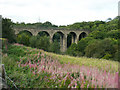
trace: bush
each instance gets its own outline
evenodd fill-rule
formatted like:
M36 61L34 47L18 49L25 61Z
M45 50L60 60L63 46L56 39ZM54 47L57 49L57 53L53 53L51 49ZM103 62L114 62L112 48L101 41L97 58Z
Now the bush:
M87 36L92 37L95 39L102 39L106 38L106 33L103 31L94 31L92 32Z
M30 44L29 41L30 36L25 33L21 33L23 34L19 34L17 37L17 42L21 44L27 45L28 46Z
M9 43L11 43L16 42L16 38L14 30L12 29L13 25L13 21L12 23L11 19L4 18L6 19L2 18L2 38L7 38Z
M2 52L5 52L3 53L7 52L8 48L8 40L4 38L0 38L0 42L2 43L2 47L0 45L0 50L2 48Z
M85 56L89 57L102 58L109 59L113 58L116 51L112 40L110 38L106 38L106 39L100 41L96 41L88 45L85 50Z
M111 54L107 54L105 55L104 55L103 59L108 59L112 58L112 55Z
M36 47L37 37L36 36L32 36L29 40L30 44L31 47L35 48Z
M50 46L49 37L45 36L40 37L38 40L37 38L36 46L37 48L42 49L46 51L48 51Z
M77 45L78 44L75 43L71 44L71 45L67 50L67 54L68 54L72 56L77 56Z
M80 52L81 52L82 57L85 53L84 50L88 44L94 40L92 37L85 37L87 38L83 38L78 42L77 47L77 51Z
M50 44L49 52L50 51L56 53L60 53L60 45L58 41L57 43L56 39L54 42Z
M79 44L72 43L74 44L70 44L72 45L68 48L67 53L68 54L74 56L84 56L85 55L85 51L84 51L87 45L93 42L95 39L91 37L85 37L87 38L83 38L77 43Z
M116 39L119 39L120 37L120 32L117 30L111 30L113 31L109 31L107 34L107 38L108 37Z

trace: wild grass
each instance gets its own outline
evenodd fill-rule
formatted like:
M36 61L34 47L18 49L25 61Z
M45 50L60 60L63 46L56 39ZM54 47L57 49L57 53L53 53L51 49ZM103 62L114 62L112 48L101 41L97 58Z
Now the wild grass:
M82 65L90 67L95 67L99 69L101 69L114 73L114 72L118 72L118 68L119 62L117 61L108 60L102 59L93 58L81 57L76 57L65 55L61 55L48 52L43 52L46 53L48 55L49 55L54 58L58 60L62 63L68 63L68 62L72 64L76 64L82 66Z
M117 82L118 78L118 62L108 60L98 59L89 58L83 57L73 57L65 55L60 55L48 52L38 49L24 46L22 45L16 44L14 45L8 45L8 46L7 50L3 50L3 52L2 63L5 64L5 68L8 76L14 81L18 88L57 88L55 87L62 88L104 88L108 87L111 88L118 87ZM13 87L11 82L8 81L9 86L12 87Z

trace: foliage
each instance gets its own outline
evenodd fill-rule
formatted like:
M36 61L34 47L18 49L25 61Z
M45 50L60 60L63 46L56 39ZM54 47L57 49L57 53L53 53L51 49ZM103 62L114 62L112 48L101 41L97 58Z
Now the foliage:
M88 57L102 58L103 57L105 59L109 59L113 58L115 51L115 50L114 46L112 42L113 42L110 38L106 38L106 39L100 41L96 41L88 45L85 50L85 55Z
M5 49L3 50L5 51L1 51L5 53L6 51L7 53L7 47L8 49L7 44L8 46L8 40L5 38L0 38L0 43L2 43L2 46L0 46L0 50L2 47L2 50Z
M87 36L92 37L95 39L104 39L106 37L106 33L102 31L96 31L98 30L92 32Z
M99 20L86 22L85 21L81 22L77 22L73 24L65 26L66 25L61 26L57 26L52 24L51 22L47 21L43 23L40 22L36 23L27 23L29 24L21 23L16 23L13 25L18 27L21 26L28 28L33 28L50 29L56 29L79 30L89 30L90 32L90 33L86 38L82 39L75 45L73 44L72 46L71 41L71 33L67 35L67 48L68 46L67 54L74 56L83 56L94 57L101 58L112 59L114 60L117 56L116 52L117 53L116 45L120 35L118 34L120 34L118 30L118 24L119 18L117 17L113 19L109 18L105 21L97 21ZM59 52L60 47L61 46L57 44L59 43L48 44L49 46L50 44L49 49L47 45L41 47L41 46L38 45L42 45L40 39L41 36L49 36L48 33L44 32L40 32L37 36L37 38L35 37L30 38L29 41L30 42L29 46L37 48L41 48L45 50L50 51L57 53ZM101 51L103 51L107 49L107 47L104 47L104 49L101 48L100 51L99 51L98 47L104 46L104 43L101 44L101 46L99 45L94 45L95 43L95 41L99 43L105 39L106 38L111 38L112 46L113 47L114 47L114 54L111 50L112 53L110 53L107 51L104 52L104 56ZM56 33L55 33L52 40L56 42L60 42L60 32ZM90 45L91 45L93 49L97 50L96 52L98 52L100 52L93 55L92 53L95 53L95 51L93 50L92 49L85 52L85 49L89 47L90 49ZM90 50L90 54L92 55L87 55ZM48 41L43 41L46 42ZM78 37L80 37L79 35ZM46 50L45 48L46 46Z
M77 56L78 52L77 54L77 45L75 43L71 44L71 45L67 50L67 54L71 55L72 56Z
M112 30L108 32L107 33L107 37L113 38L116 39L120 39L120 32L117 30Z
M37 37L36 36L32 36L29 40L30 44L31 47L35 48L36 47Z
M92 43L95 39L91 37L85 37L87 38L83 38L77 43L79 44L72 43L74 44L70 44L72 45L67 49L67 54L74 56L84 56L85 52L86 51L84 51L88 44Z
M47 21L43 23L39 22L35 23L29 23L25 24L24 22L22 23L14 23L14 27L17 28L15 27L20 28L25 28L23 27L30 28L35 28L48 29L50 28L51 29L57 28L58 26L51 23L52 22Z
M54 53L60 53L60 45L58 41L57 43L56 39L54 42L50 44L49 52L50 51Z
M7 38L9 40L7 41L11 43L16 42L16 38L14 30L12 29L13 25L13 21L12 23L11 19L4 18L6 19L2 18L2 38Z
M37 40L36 45L37 48L42 49L46 51L48 51L50 46L49 37L45 36L44 36L42 37L41 37Z
M91 37L85 37L87 38L83 38L78 42L77 47L78 52L81 52L82 54L83 57L85 53L84 51L87 45L91 43L89 42L93 42L91 41L96 40Z
M17 37L17 42L21 44L27 45L28 46L30 42L29 41L30 36L25 33L21 33L23 34L19 34Z
M118 72L117 72L114 70L115 73L106 72L106 70L100 70L97 68L89 67L83 66L85 65L80 66L77 64L69 63L69 62L61 64L59 61L54 59L50 56L46 54L45 53L44 51L37 49L31 49L33 48L22 46L24 45L14 44L16 45L12 45L8 46L8 52L9 52L12 50L13 53L8 53L6 57L3 53L3 63L5 64L5 68L8 76L14 81L18 88L60 88L118 88ZM110 64L109 66L110 61L106 61L106 63L102 64L101 63L101 67L105 64L107 64L103 67L108 67L108 70L112 70L110 69L114 62L111 65ZM12 88L13 86L11 82L7 81L7 82L10 86ZM15 58L16 56L14 53L18 54L17 55L17 58ZM20 48L22 51L21 53L19 50ZM115 65L117 66L116 63ZM103 62L105 62L104 60ZM23 53L25 54L22 54Z

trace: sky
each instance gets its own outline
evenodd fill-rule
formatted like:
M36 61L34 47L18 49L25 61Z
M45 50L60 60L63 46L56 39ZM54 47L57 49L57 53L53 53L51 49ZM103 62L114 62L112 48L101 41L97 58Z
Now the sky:
M5 18L9 18L14 22L23 22L27 23L44 22L49 21L53 24L58 25L67 25L72 24L76 22L89 21L101 20L104 21L108 19L108 18L112 18L112 19L118 16L118 4L119 0L0 0L0 15Z

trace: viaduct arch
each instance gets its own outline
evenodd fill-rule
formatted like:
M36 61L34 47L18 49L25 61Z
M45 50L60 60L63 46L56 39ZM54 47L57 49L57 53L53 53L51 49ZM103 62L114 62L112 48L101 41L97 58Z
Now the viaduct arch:
M53 37L55 33L60 33L60 50L61 52L65 52L67 49L67 37L71 32L72 38L71 44L72 43L76 43L76 45L78 41L82 38L86 37L90 32L91 31L85 30L61 30L55 29L57 30L49 29L50 30L43 29L45 30L37 29L24 29L26 28L20 29L14 28L16 36L19 32L23 31L27 31L31 33L31 34L35 36L40 32L47 32L49 34L50 38L50 42L52 43L53 41Z

